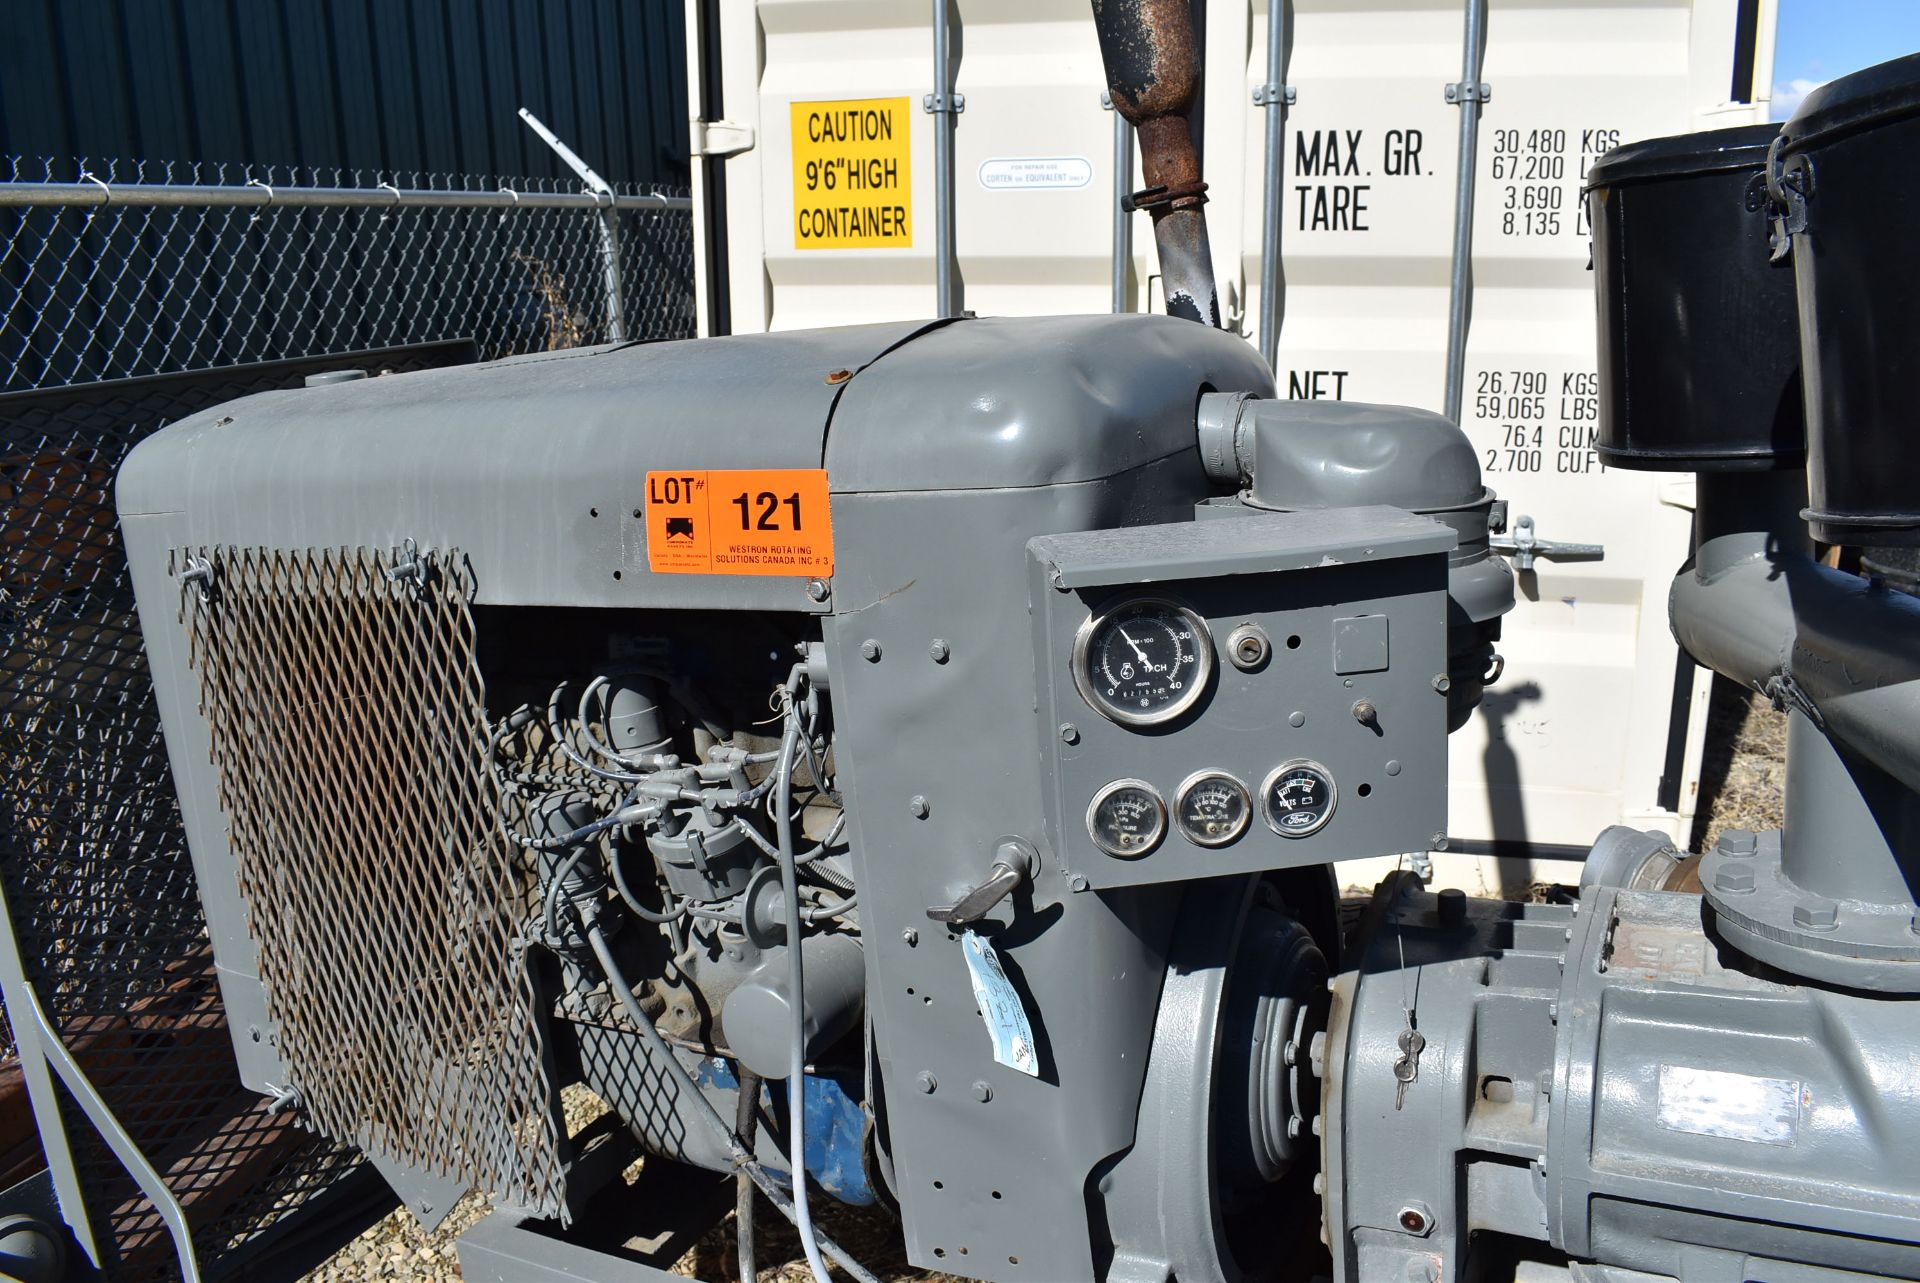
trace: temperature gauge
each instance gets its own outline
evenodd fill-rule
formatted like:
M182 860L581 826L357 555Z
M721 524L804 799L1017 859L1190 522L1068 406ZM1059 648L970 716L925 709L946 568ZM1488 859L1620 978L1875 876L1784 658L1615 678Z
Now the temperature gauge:
M1145 856L1157 847L1165 833L1168 815L1163 800L1151 785L1136 779L1120 779L1105 785L1095 796L1088 809L1086 820L1088 832L1096 846L1109 855L1129 859Z
M1320 763L1307 759L1294 759L1280 765L1267 778L1262 788L1261 803L1266 821L1274 831L1287 838L1305 837L1320 830L1330 819L1337 802L1337 789L1331 773Z
M1222 847L1238 839L1248 829L1253 807L1247 788L1237 779L1223 772L1205 771L1189 777L1175 794L1174 813L1176 826L1186 839L1202 847Z

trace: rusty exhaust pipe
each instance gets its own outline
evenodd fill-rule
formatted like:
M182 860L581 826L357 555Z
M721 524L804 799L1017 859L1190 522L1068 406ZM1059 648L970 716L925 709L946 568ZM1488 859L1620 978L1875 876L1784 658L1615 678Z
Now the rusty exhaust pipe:
M1152 220L1169 314L1219 328L1220 314L1204 212L1206 189L1188 118L1198 96L1201 66L1189 0L1092 0L1092 7L1113 106L1138 130L1145 187L1127 198L1128 209L1148 209Z

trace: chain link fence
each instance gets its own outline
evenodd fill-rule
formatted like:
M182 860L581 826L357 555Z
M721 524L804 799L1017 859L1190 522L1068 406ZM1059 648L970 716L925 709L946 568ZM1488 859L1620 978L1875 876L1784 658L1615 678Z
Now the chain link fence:
M361 1169L357 1156L268 1113L239 1085L145 662L112 504L112 481L127 452L166 423L236 395L286 385L333 365L392 371L611 341L685 337L694 333L691 217L685 192L625 189L597 196L543 183L427 174L361 174L248 167L32 164L0 161L0 748L11 785L0 793L0 873L25 984L194 1226L196 1256L208 1277L242 1272L293 1225L327 1215L325 1200ZM111 1277L177 1277L158 1213L62 1092L69 1164Z
M621 187L599 197L538 180L244 167L103 164L60 176L51 163L12 160L0 185L0 389L16 390L317 354L471 337L485 358L623 339L688 338L694 331L690 202L685 191Z

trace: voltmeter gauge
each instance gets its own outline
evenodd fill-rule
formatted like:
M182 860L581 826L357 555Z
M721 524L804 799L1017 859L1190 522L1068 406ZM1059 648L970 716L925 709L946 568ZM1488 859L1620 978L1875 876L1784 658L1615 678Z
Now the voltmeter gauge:
M1089 806L1086 819L1088 832L1096 846L1109 855L1121 858L1137 858L1147 855L1157 847L1164 836L1167 824L1167 811L1161 796L1149 783L1135 779L1121 779L1109 783L1100 789Z
M1203 771L1188 778L1176 793L1174 804L1174 823L1183 837L1202 847L1222 847L1238 839L1248 829L1253 809L1252 799L1245 785L1231 775L1216 771Z
M1322 829L1331 817L1337 804L1337 789L1334 779L1326 767L1311 759L1293 759L1282 764L1269 774L1262 787L1261 804L1265 820L1274 831L1287 838L1305 837Z
M1076 634L1072 658L1073 679L1089 706L1114 721L1128 726L1147 726L1173 721L1193 706L1210 680L1215 663L1211 637L1204 621L1194 610L1162 598L1135 598L1089 619Z

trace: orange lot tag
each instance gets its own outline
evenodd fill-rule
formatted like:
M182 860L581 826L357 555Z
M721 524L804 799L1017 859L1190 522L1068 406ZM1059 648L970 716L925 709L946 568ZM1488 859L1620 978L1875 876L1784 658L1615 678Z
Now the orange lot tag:
M652 572L829 577L833 572L833 550L827 472L819 469L648 472L646 479L645 525L649 565Z

